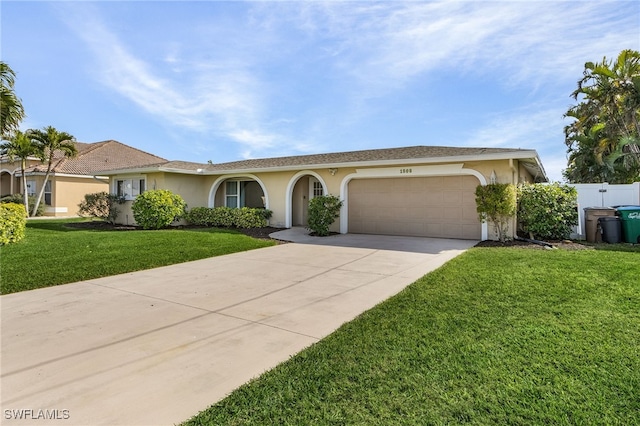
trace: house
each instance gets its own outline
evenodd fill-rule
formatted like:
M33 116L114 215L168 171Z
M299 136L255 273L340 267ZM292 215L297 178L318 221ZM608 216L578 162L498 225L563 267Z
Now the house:
M44 215L53 216L77 215L78 206L84 199L85 194L94 193L104 191L108 192L110 187L108 177L102 176L101 172L115 168L136 167L168 161L167 160L134 148L113 140L94 143L75 143L79 155L73 158L67 158L60 154L54 156L51 175L45 189L42 201L46 206ZM0 196L22 193L22 181L19 158L12 162L6 157L0 157ZM42 186L48 165L35 157L28 160L25 172L27 179L27 194L36 196Z
M479 222L475 201L475 187L494 181L503 183L546 182L547 177L536 150L429 146L408 147L246 160L216 164L203 164L179 161L171 161L147 166L108 171L102 174L110 176L111 191L128 198L117 220L124 224L135 224L130 206L136 195L146 189L167 189L182 196L190 207L263 207L273 211L270 225L284 228L306 225L308 201L315 196L329 194L337 196L345 202L333 230L342 232L471 239L489 239L488 224Z

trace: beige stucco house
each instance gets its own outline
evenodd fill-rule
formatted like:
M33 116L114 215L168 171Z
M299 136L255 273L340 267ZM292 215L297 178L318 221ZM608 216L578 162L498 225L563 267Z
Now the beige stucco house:
M116 141L109 140L104 142L90 143L75 142L79 154L73 158L66 158L60 154L54 156L52 171L49 181L46 186L42 201L45 205L45 215L52 216L73 216L77 214L78 206L84 199L85 194L108 191L110 187L108 177L101 175L102 171L126 167L136 167L168 161L162 158L142 151ZM20 160L11 161L6 157L0 157L0 196L22 193L22 176L20 168ZM27 190L30 195L37 195L44 182L47 166L36 158L30 158L25 169L27 185Z
M182 196L190 208L199 206L262 207L272 210L271 226L284 228L306 225L308 201L314 196L329 194L338 196L345 203L333 230L341 232L471 239L492 239L488 225L479 221L475 201L475 187L489 183L547 182L547 177L536 151L519 149L425 146L407 147L247 160L217 164L205 164L177 161L163 162L149 166L104 172L110 177L111 192L125 196L128 200L118 218L119 223L135 224L130 206L137 194L147 189L167 189Z

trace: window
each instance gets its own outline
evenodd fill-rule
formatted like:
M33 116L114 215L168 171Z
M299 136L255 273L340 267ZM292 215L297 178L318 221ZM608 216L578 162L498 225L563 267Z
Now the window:
M28 196L35 196L36 194L36 184L34 180L27 180L26 184L27 186L27 192Z
M146 180L143 178L134 178L130 179L122 179L116 180L115 188L116 196L123 197L128 200L131 200L146 190Z
M49 179L45 185L44 196L45 204L51 207L52 203L52 183Z
M316 180L316 181L313 182L313 197L322 196L323 194L323 188L321 182L320 182Z
M324 192L322 184L318 179L310 175L309 180L309 200L310 200L318 196L320 196L324 195Z
M233 208L249 207L254 208L263 208L265 204L264 199L265 195L260 185L256 181L250 180L228 180L224 182L224 200L225 206Z
M241 191L240 188L240 181L227 181L225 185L225 204L227 207L236 208L240 206L240 202L239 197Z

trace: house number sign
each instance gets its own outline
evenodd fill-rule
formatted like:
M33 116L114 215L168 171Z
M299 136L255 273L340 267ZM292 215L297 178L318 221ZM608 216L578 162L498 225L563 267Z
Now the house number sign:
M401 168L400 170L400 174L410 174L412 173L412 169L410 168Z

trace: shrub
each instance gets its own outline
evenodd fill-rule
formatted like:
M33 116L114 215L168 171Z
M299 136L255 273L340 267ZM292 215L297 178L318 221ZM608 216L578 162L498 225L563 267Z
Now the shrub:
M4 202L0 204L0 245L4 245L20 241L24 237L26 228L27 214L23 204L13 203L6 203Z
M213 209L205 207L195 207L186 212L184 217L186 221L190 224L198 226L212 226L213 220Z
M493 183L495 184L479 185L475 190L477 209L480 219L483 223L488 220L494 223L498 239L502 242L506 241L509 221L515 216L517 209L516 187L511 184L507 184Z
M267 223L267 219L271 217L272 211L266 209L245 207L241 208L219 207L214 208L196 207L187 212L184 218L191 224L201 226L252 228L264 227Z
M110 194L104 191L99 193L86 194L83 201L79 204L79 209L78 214L81 216L89 216L102 219L110 223L114 223L119 211L115 205L125 203L124 197L120 197L114 194Z
M324 196L317 196L310 200L308 212L308 224L307 228L318 236L325 236L329 235L329 228L339 216L339 211L343 204L338 197L331 195L326 195Z
M523 184L518 187L518 217L521 229L532 238L545 239L564 239L569 237L573 226L577 225L578 221L577 200L577 190L571 186L555 183L553 184Z
M179 219L185 213L186 204L180 196L167 190L150 190L138 195L132 205L132 210L136 223L144 229L160 229L168 226L174 221Z
M0 203L12 203L24 205L24 200L22 194L11 194L13 195L8 195L0 199ZM43 216L45 211L45 203L40 203L36 212L36 216ZM28 203L30 208L35 205L36 197L34 196L28 196Z
M219 207L214 209L213 216L213 226L222 227L230 227L234 225L235 221L235 208L227 207Z

